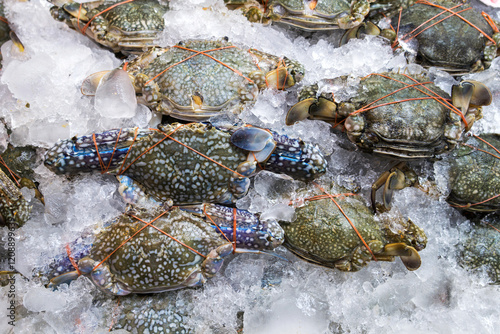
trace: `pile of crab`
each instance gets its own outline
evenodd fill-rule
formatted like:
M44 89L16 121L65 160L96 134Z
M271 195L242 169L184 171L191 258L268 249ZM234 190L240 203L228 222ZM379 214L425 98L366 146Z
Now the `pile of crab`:
M349 75L322 78L317 82L308 78L308 67L288 54L275 55L222 38L187 38L165 47L160 39L169 32L168 13L183 11L166 0L113 0L82 3L55 0L43 9L57 21L57 28L113 53L119 66L101 71L91 71L78 84L80 102L114 119L124 118L126 126L58 138L47 145L20 145L19 130L23 115L13 113L38 102L17 100L5 105L0 117L0 173L1 281L4 288L35 286L40 296L64 293L83 286L92 292L87 303L101 306L105 313L96 322L111 329L142 333L200 332L188 323L198 296L185 291L200 290L238 261L268 261L283 271L305 259L322 275L329 275L332 268L355 276L372 262L401 260L400 270L416 271L423 263L420 253L428 244L428 236L398 205L398 191L411 186L423 190L428 201L447 202L472 222L454 251L462 267L487 274L490 283L500 283L500 219L500 133L474 134L475 123L494 117L483 113L498 93L488 88L492 76L471 73L486 73L498 60L500 41L499 24L467 3L448 0L303 0L225 0L199 11L220 11L232 17L249 19L247 24L298 36L296 40L337 38L334 48L338 51L364 39L375 40L410 65L363 76ZM115 215L101 214L98 206L93 207L92 221L71 240L60 231L71 231L70 221L52 217L75 210L77 216L89 208L64 208L64 192L44 198L45 190L58 188L78 193L78 182L98 185L93 197L104 196ZM16 265L14 255L31 259L30 249L19 249L30 236L25 231L38 228L50 220L54 239L61 241L44 263ZM29 62L30 45L12 31L25 31L3 19L3 0L0 0L0 39L9 65ZM252 113L264 96L281 96L285 102L272 111L280 120L267 123ZM20 321L46 309L31 301L28 292L23 298L30 306L17 305L12 322ZM264 274L259 283L263 289L279 288L283 273ZM145 106L153 117L140 124L130 124L139 105ZM82 321L92 321L75 314L67 332L82 331ZM311 123L325 133L305 134L300 126ZM234 316L237 330L244 330L243 311ZM454 84L439 85L439 73L449 76ZM337 176L341 165L360 168ZM441 173L437 179L425 174L435 167ZM257 193L269 196L263 201L249 199ZM371 181L360 178L361 173L376 177ZM326 137L319 146L313 138ZM378 166L368 172L367 163ZM349 156L353 162L338 161ZM382 199L376 197L383 186Z

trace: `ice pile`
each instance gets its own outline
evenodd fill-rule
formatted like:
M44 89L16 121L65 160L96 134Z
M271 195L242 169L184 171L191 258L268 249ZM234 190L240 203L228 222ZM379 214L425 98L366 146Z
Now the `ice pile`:
M274 257L239 256L227 264L223 274L216 276L203 289L181 291L176 299L192 301L191 316L184 321L198 333L235 333L242 325L245 333L339 333L401 333L496 333L500 332L500 291L487 283L486 277L471 274L457 265L456 252L460 235L468 232L470 222L440 199L430 197L415 189L406 189L396 194L394 206L426 230L429 240L427 248L421 252L422 267L414 272L407 272L401 263L374 263L356 274L347 274L306 263L282 249L278 251L289 263ZM4 54L4 67L0 74L0 116L12 131L10 141L16 145L31 144L47 148L58 139L126 126L154 126L156 121L147 108L139 105L122 119L101 111L110 106L80 93L81 83L89 74L118 67L120 62L114 55L51 17L48 11L50 4L42 0L23 2L5 0L7 17L27 49L23 56ZM161 39L162 45L170 45L189 38L228 38L232 43L295 59L303 63L307 72L303 85L322 79L351 74L360 76L405 66L403 55L393 53L385 42L378 38L351 41L341 48L337 48L340 33L312 35L307 38L277 26L267 27L250 23L237 12L228 11L221 0L171 0L172 10L166 13L167 28ZM33 218L17 232L17 269L29 278L32 268L47 262L85 229L108 220L123 211L125 205L116 193L117 182L109 176L83 175L70 179L55 175L41 166L36 170L46 204L35 207ZM44 289L34 280L17 279L15 302L19 305L15 333L91 333L108 330L115 302L99 293L87 279L79 279L70 286L55 292ZM294 94L265 90L260 94L256 105L241 114L243 121L316 142L330 157L328 174L318 182L334 180L351 189L359 189L367 199L371 184L381 172L392 166L393 162L357 152L342 134L332 133L327 123L307 121L286 128L283 115L296 102ZM250 194L238 202L239 207L287 220L293 220L293 211L284 207L301 184L269 173L263 173L255 177ZM500 127L500 62L498 58L489 70L469 77L485 82L494 94L494 104L483 109L484 118L474 125L473 132L498 132ZM411 163L425 182L427 177L440 180L444 177L442 167L434 170L432 162ZM7 322L8 290L2 287L0 302L0 333L12 330ZM434 72L442 88L448 91L454 79L441 72ZM0 123L0 147L6 143L6 129Z

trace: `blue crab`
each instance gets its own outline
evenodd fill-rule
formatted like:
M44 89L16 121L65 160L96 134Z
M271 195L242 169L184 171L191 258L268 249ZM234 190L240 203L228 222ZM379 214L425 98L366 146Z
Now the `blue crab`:
M188 40L171 47L161 48L154 48L115 70L98 72L89 76L82 85L82 94L94 96L100 85L114 78L123 76L125 69L135 89L138 102L146 105L158 112L179 119L190 121L203 121L224 111L240 113L244 106L255 102L259 91L266 87L286 89L302 79L304 72L302 65L285 57L281 58L253 49L247 50L235 46L224 40Z
M357 271L363 268L373 259L381 261L392 261L398 255L408 270L415 270L419 268L421 261L418 252L426 246L427 238L423 230L410 221L398 215L393 216L383 215L375 216L362 198L358 195L350 193L344 188L332 183L330 187L325 190L319 186L322 191L305 189L297 193L298 200L294 202L299 205L296 211L296 220L292 222L279 222L285 232L285 247L304 260L327 267L336 268L343 271Z
M103 326L108 327L112 324L112 330L124 329L131 333L143 334L150 333L163 333L167 334L182 333L186 334L190 333L194 333L194 329L188 326L185 321L192 313L193 305L191 299L185 300L190 297L178 291L171 291L159 294L139 295L131 295L126 298L120 298L119 302L111 304L109 310L110 316L105 317L106 321ZM118 308L118 316L116 313Z
M7 150L0 155L0 226L7 226L11 228L21 227L30 217L32 206L24 197L21 191L23 187L34 189L36 198L43 203L43 197L38 190L37 185L34 181L33 169L40 163L36 150L32 147L14 147L9 144Z
M214 276L220 269L224 258L233 252L240 253L269 253L283 242L283 231L275 220L263 221L248 212L211 204L198 205L200 206L176 207L164 212L159 206L154 210L139 209L125 213L110 223L96 236L79 240L78 253L74 256L77 261L80 273L89 277L100 290L115 295L126 295L130 293L144 293L159 292L202 285L209 277ZM66 283L78 277L79 273L75 271L64 272L71 268L67 256L63 256L43 270L41 276L51 278L50 287Z
M241 9L246 17L252 22L258 22L267 23L272 22L279 23L298 28L307 31L325 31L337 29L349 29L359 25L364 19L370 11L370 4L376 0L265 0L258 1L252 0L223 0L230 9Z
M464 81L459 85L454 85L450 104L450 96L432 83L425 75L409 75L391 72L370 75L363 78L342 77L323 82L324 85L338 85L354 89L356 94L347 101L339 102L334 101L332 92L318 92L318 85L306 87L299 97L299 102L290 109L286 117L286 123L290 125L305 118L322 120L337 125L343 122L348 138L359 147L365 151L398 159L415 159L430 158L453 149L461 138L464 128L470 128L476 118L480 117L480 106L491 104L492 94L486 86L476 81Z
M107 1L97 1L82 3L67 1L58 1L62 3L51 8L51 13L54 18L65 23L70 27L85 34L96 42L110 49L115 53L120 52L124 54L140 54L150 47L157 46L155 41L163 31L165 24L163 16L169 9L168 2L153 0L135 0L129 1L109 0Z
M485 134L478 136L469 136L451 155L449 161L450 164L448 169L450 192L446 200L451 205L467 211L478 212L492 212L500 210L500 199L498 196L500 192L500 159L499 155L500 143L500 135L496 134Z
M398 41L393 45L402 47L407 53L407 57L426 67L434 66L446 71L453 75L461 75L465 73L479 71L489 67L493 59L499 54L500 36L498 23L476 11L468 3L449 0L419 0L412 6L403 10L400 17L396 15L392 19L392 26L398 29L399 36L389 29L376 32L371 25L369 34L380 34L393 40L397 37ZM342 43L346 43L350 38L354 38L365 31L357 27L347 32L343 39Z
M446 170L447 192L446 202L460 210L472 213L500 212L500 184L498 176L500 172L500 158L498 153L500 148L500 136L496 134L469 135L446 157L438 162L441 169ZM404 163L399 163L390 170L382 175L372 188L372 202L375 203L375 193L378 187L385 183L383 199L384 207L389 207L394 190L402 189L411 186L420 187L416 174ZM434 190L435 184L431 183L425 192L440 193Z
M474 270L482 269L486 271L491 280L491 284L500 284L500 223L498 215L491 215L472 225L470 230L462 240L462 249L458 258L459 262L462 266L470 268Z
M28 201L24 198L22 193L16 184L0 169L0 226L9 226L9 228L21 227L29 218L31 209L31 206Z
M297 179L305 181L311 180L325 172L326 162L318 148L310 144L255 127L236 127L218 128L209 124L199 123L181 124L176 123L167 125L160 125L158 129L142 129L134 128L111 130L94 136L84 136L60 141L46 153L45 164L48 168L59 174L70 174L95 170L103 168L111 173L120 175L123 183L128 184L131 179L137 183L139 188L161 202L176 205L210 202L222 203L232 203L246 194L250 183L249 177L259 168L287 174Z

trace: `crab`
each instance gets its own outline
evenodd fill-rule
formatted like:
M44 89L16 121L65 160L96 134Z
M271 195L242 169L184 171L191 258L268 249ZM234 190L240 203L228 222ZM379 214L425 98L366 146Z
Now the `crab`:
M373 259L381 261L392 261L398 255L408 270L417 270L422 262L417 252L425 248L427 239L424 231L412 222L397 215L392 216L384 215L375 216L362 198L358 195L350 193L344 188L333 183L326 190L320 187L321 191L300 190L297 195L299 200L294 202L300 205L296 210L296 220L292 222L280 222L285 232L285 241L283 245L292 252L301 258L312 263L345 271L357 271L363 268ZM359 231L359 236L353 227Z
M449 95L433 84L423 75L410 75L391 72L370 75L363 78L342 77L320 83L324 85L342 85L355 90L355 96L341 103L335 102L331 93L324 92L318 95L318 85L306 87L299 96L299 102L290 109L286 117L286 124L290 125L305 118L322 120L337 125L343 121L348 138L364 151L397 159L414 159L431 158L453 149L461 138L464 130L471 127L475 119L480 118L480 106L491 104L492 96L488 88L480 82L468 80L452 87L451 104Z
M112 329L115 330L123 329L131 333L145 334L148 333L191 333L195 330L185 323L184 319L189 317L192 312L193 306L190 299L186 301L189 296L179 291L170 291L159 294L137 295L131 295L126 298L121 298L110 305L109 312L110 316L106 317L103 326L109 327L112 323ZM118 304L118 315L116 315L117 306Z
M168 2L153 0L145 0L123 1L115 0L111 1L97 1L82 3L68 1L51 8L51 13L54 18L65 23L70 27L85 34L96 42L110 49L116 53L120 52L125 55L130 54L141 54L145 49L158 45L155 41L163 31L165 24L163 16L169 9Z
M239 48L224 40L189 40L168 48L154 48L122 66L120 69L95 73L89 76L82 85L82 93L86 95L94 95L101 85L115 78L121 77L126 70L138 97L138 102L149 106L156 111L178 119L190 121L203 121L224 111L239 113L245 105L253 103L257 97L259 90L268 87L283 89L291 87L303 78L303 66L287 58L281 58L253 49L248 50Z
M448 169L450 192L446 200L451 205L467 211L478 212L492 212L500 210L500 198L496 196L500 193L500 158L498 153L500 148L500 135L496 134L485 134L477 136L471 136L467 138L462 145L452 152L449 161L449 169Z
M437 199L445 193L446 201L453 207L465 212L477 214L500 211L500 185L498 176L500 172L500 162L498 152L500 145L500 136L496 134L485 134L481 135L469 135L445 158L436 162L437 168L445 171L446 184L441 187L446 189L442 191L434 181L423 186L419 184L416 174L403 162L396 165L380 177L372 187L372 202L375 206L375 193L380 186L384 185L383 204L386 209L390 207L393 191L412 186L419 188Z
M401 18L397 15L393 16L391 25L399 32L398 41L393 45L402 47L409 58L426 67L437 67L456 76L471 72L477 72L489 67L492 61L499 54L500 39L499 26L491 19L474 10L468 3L460 3L449 0L436 0L432 1L420 0L413 5L401 12ZM380 34L393 40L397 37L394 31L390 29L377 30L371 24L369 29L357 27L348 31L342 40L342 44L368 30L370 34Z
M43 203L43 197L39 191L36 183L33 181L34 177L33 169L39 164L39 160L36 151L33 147L14 147L9 144L6 151L0 154L0 226L7 226L10 228L15 228L23 226L25 222L29 219L32 208L30 202L25 199L21 189L25 187L35 191L35 197Z
M349 29L357 26L363 21L370 11L370 4L376 0L269 0L263 0L259 1L253 0L224 0L227 6L231 9L241 9L246 17L252 22L258 22L267 23L272 22L281 23L307 31L327 31L337 29Z
M489 277L492 284L500 284L500 223L498 215L491 215L483 219L480 223L472 224L470 232L463 238L462 243L463 248L459 257L459 262L462 266L470 268L474 270L481 269L485 270Z
M158 129L144 129L132 128L108 131L94 136L86 136L60 141L46 153L45 164L48 168L59 174L70 174L95 170L105 166L105 171L120 175L120 180L126 189L132 180L138 187L158 201L175 205L203 203L205 202L232 203L246 194L250 183L249 177L259 168L282 173L303 181L309 181L323 174L326 169L326 161L317 147L297 139L292 139L257 127L234 127L218 128L209 124L199 123L182 124L175 123L167 125L160 125Z
M55 287L63 283L67 283L76 278L81 274L88 276L97 287L104 292L115 295L126 295L132 293L153 293L198 286L217 273L221 267L224 258L232 253L268 253L282 243L284 232L275 220L263 221L246 211L208 204L197 206L175 207L166 211L160 207L150 210L137 208L122 215L106 226L93 240L87 238L85 244L92 240L91 248L79 247L85 251L78 253L77 271L71 271L57 276L51 279L49 286ZM67 261L62 261L48 268L55 268L61 273L61 267L67 268Z

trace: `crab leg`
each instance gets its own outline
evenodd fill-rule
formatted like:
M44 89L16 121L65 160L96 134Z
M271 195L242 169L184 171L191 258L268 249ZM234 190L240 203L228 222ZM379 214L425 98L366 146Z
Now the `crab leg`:
M141 130L137 128L125 128L123 129L116 129L93 135L83 136L66 140L62 140L55 144L46 154L44 163L53 169L57 174L68 174L80 172L90 172L95 170L99 170L113 169L119 167L124 160L130 148L135 141L150 134L150 130Z

